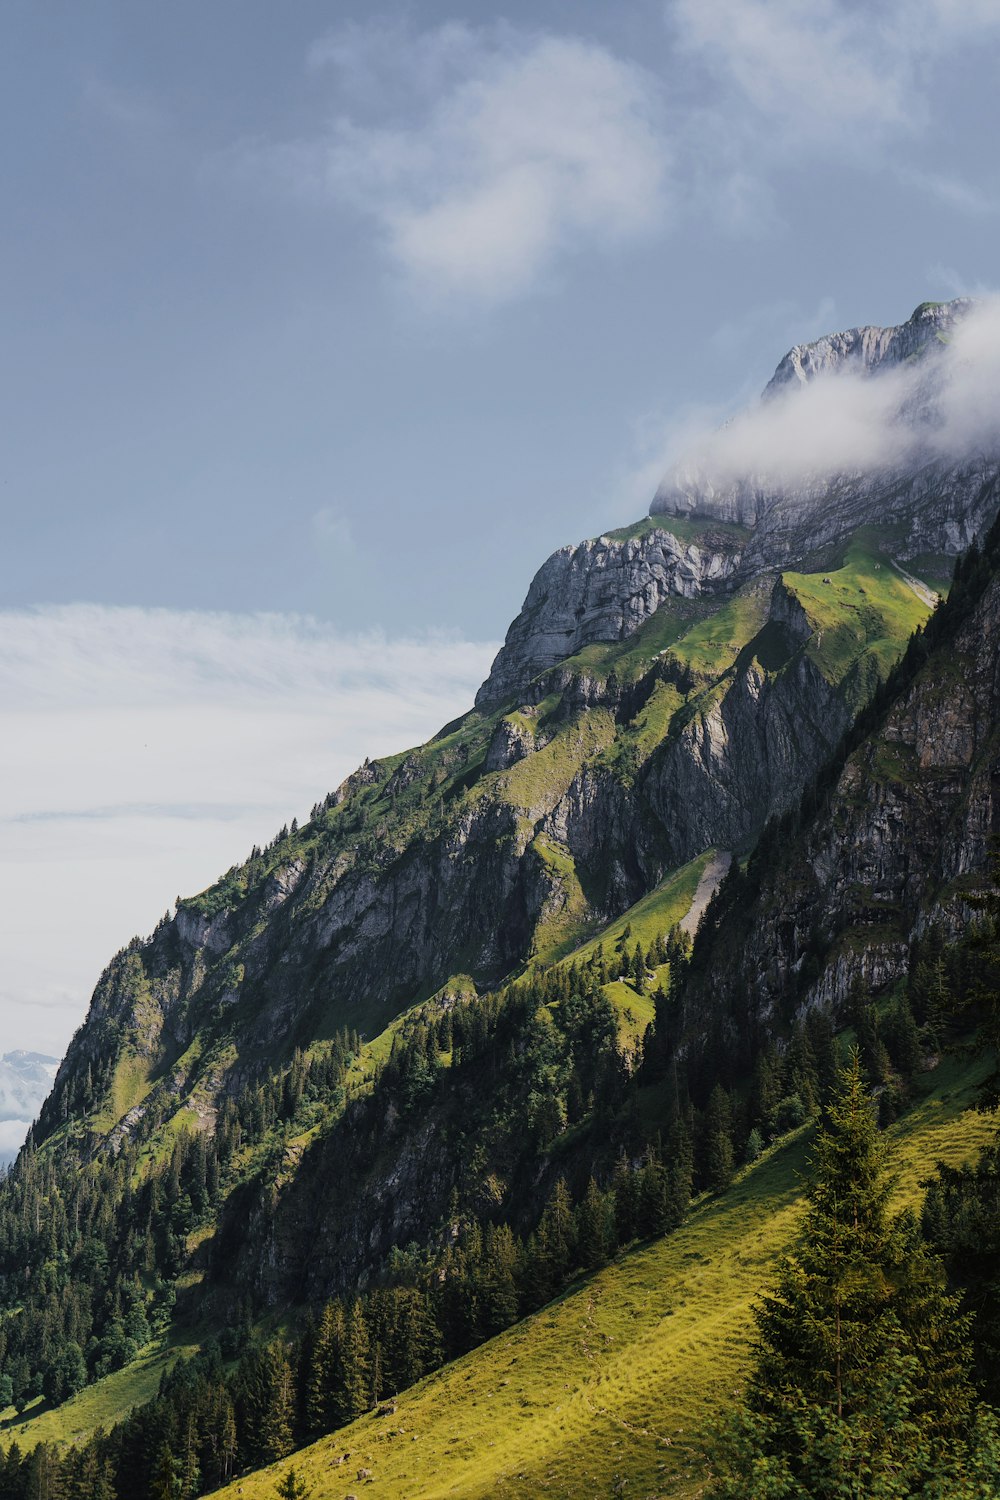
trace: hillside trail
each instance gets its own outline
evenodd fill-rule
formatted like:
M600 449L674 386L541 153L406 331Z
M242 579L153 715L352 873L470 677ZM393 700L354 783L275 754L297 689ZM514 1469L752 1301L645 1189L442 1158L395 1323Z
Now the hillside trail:
M729 850L717 850L713 854L699 880L691 906L687 914L680 922L681 931L693 938L703 914L711 898L729 869L733 856Z

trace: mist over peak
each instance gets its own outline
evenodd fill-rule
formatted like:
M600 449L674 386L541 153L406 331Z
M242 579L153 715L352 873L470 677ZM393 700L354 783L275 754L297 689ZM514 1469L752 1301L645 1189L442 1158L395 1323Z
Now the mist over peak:
M651 508L653 513L718 515L753 526L777 510L790 523L830 495L866 483L884 487L941 468L967 467L979 473L1000 455L1000 298L921 304L906 323L893 327L860 327L792 348L782 359L758 402L714 431L689 432L677 446L677 460L659 486Z

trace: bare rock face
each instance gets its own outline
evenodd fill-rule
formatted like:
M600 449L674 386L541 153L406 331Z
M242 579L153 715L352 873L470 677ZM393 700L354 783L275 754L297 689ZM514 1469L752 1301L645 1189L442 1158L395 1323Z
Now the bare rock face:
M865 326L823 337L809 344L797 345L784 356L764 392L765 399L774 396L790 385L806 383L819 375L852 367L871 373L895 367L918 358L954 328L974 307L973 299L959 298L946 303L921 303L905 324L887 327Z
M885 454L859 463L798 469L792 478L782 477L787 454L774 453L774 472L763 474L707 459L678 467L663 480L651 505L651 516L701 522L696 540L685 540L671 530L670 520L636 535L607 535L559 550L540 568L475 703L485 709L524 696L532 679L594 643L620 641L634 634L669 599L722 595L762 572L793 565L872 523L895 528L894 555L903 562L924 554L958 554L989 527L1000 498L1000 429L985 443L981 432L958 450L944 441L942 391L949 387L948 342L976 307L968 298L941 304L922 304L906 323L892 328L862 327L794 347L782 360L762 396L762 412L786 404L791 436L795 436L795 393L842 375L869 382L886 430ZM783 429L777 429L774 441L780 450Z
M763 393L757 417L772 439L766 473L737 461L743 445L734 437L739 418L664 477L651 505L651 515L715 518L753 528L741 560L741 573L790 563L870 522L899 527L895 551L901 561L926 553L956 553L984 534L995 510L1000 459L1000 425L956 423L955 402L970 377L960 358L952 359L950 343L977 307L969 298L942 304L921 304L906 323L892 328L862 327L797 346L784 356ZM810 469L810 442L826 424L820 405L804 406L801 397L822 382L830 395L829 421L846 423L843 456L825 451L823 462ZM842 381L870 382L872 407L881 423L865 435L866 458L861 462L852 444L866 415L856 400L845 417ZM759 443L749 442L746 451L759 457ZM773 419L777 408L785 414L781 424Z
M940 466L829 484L811 508L786 495L747 510L750 526L725 524L725 504L695 496L708 521L638 527L562 549L541 567L471 712L425 746L360 767L302 829L275 841L113 961L97 987L88 1021L72 1044L41 1125L50 1132L65 1118L81 1075L106 1076L124 1048L149 1074L141 1108L164 1114L188 1097L201 1115L305 1040L345 1026L372 1035L460 975L486 990L517 971L548 929L594 931L648 893L665 875L711 847L747 851L770 815L791 808L844 733L857 697L821 668L810 618L780 569L825 542L845 541L860 524L892 522L901 557L924 550L955 552L993 517L1000 493L988 460L972 457L944 483ZM942 793L933 807L914 810L906 779L863 778L857 797L845 781L844 818L852 853L835 867L835 837L811 850L801 882L782 896L782 915L761 936L767 971L783 984L800 963L818 912L831 931L847 922L853 900L880 915L927 904L908 860L925 872L938 857L942 880L979 858L983 835L937 824L955 788L980 761L1000 699L977 664L974 702L946 696L941 711L915 703L892 720L901 748ZM790 353L775 379L794 389L834 362L854 362L872 378L901 365L945 328L946 314L918 312L901 330L858 330ZM655 637L599 662L578 654L597 643L631 642L661 609ZM696 651L681 651L682 633L694 622L707 628ZM848 954L823 982L839 992L851 967ZM716 636L710 617L726 608L729 620ZM190 1047L197 1036L212 1037L215 1053ZM871 643L862 631L857 659Z
M906 974L910 942L933 920L956 936L968 919L967 893L980 883L992 835L1000 830L1000 579L994 579L970 620L946 650L937 653L893 707L881 729L847 760L825 812L789 850L758 895L751 932L740 952L731 951L712 972L713 995L749 997L749 1009L761 1017L792 1004L833 1008L844 1002L855 982L877 991ZM817 938L825 949L818 971L802 985L803 965L810 953L815 963Z
M669 597L693 597L705 592L723 592L737 573L740 560L739 545L724 533L687 544L666 530L655 529L627 538L604 536L556 551L539 570L487 678L477 694L476 707L491 706L523 692L531 679L593 643L618 641L633 635Z

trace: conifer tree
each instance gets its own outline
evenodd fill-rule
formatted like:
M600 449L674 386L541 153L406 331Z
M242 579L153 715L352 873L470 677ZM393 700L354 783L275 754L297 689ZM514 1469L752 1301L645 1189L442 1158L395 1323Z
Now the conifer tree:
M845 1496L885 1497L951 1492L926 1488L960 1469L971 1403L967 1320L958 1314L957 1299L945 1291L941 1264L924 1248L911 1218L890 1219L887 1206L891 1182L856 1050L820 1125L805 1221L796 1252L782 1262L774 1290L757 1306L752 1369L744 1405L719 1453L719 1474L711 1493L718 1500L741 1500L750 1495L838 1500Z
M539 1238L545 1260L550 1296L555 1294L561 1287L572 1263L575 1246L575 1229L571 1198L564 1178L560 1177L553 1188L539 1227Z
M723 1192L732 1179L734 1163L731 1102L728 1095L721 1085L716 1084L709 1098L705 1121L704 1154L705 1184L711 1192Z
M623 1149L616 1164L612 1184L614 1200L614 1216L616 1237L619 1244L625 1245L635 1237L637 1230L636 1216L637 1212L635 1175Z
M335 1425L335 1389L340 1369L340 1358L344 1332L344 1319L343 1310L339 1302L330 1301L324 1307L314 1338L305 1396L305 1417L309 1434L318 1434L329 1430Z
M580 1264L587 1269L597 1268L606 1262L608 1253L608 1211L604 1197L592 1175L577 1211L578 1260Z
M639 1234L645 1238L661 1235L671 1226L667 1206L667 1177L658 1152L651 1147L638 1176L637 1195L637 1226Z
M297 1473L296 1469L292 1466L278 1484L275 1492L279 1500L308 1500L311 1491Z
M282 1458L293 1449L293 1428L295 1409L295 1390L293 1373L287 1352L280 1341L274 1340L266 1348L268 1396L262 1413L259 1434L260 1446L267 1462Z
M372 1404L372 1352L370 1334L361 1299L355 1299L346 1316L341 1356L342 1374L339 1420L349 1422L368 1411Z
M516 1279L518 1259L518 1247L510 1227L504 1224L497 1226L488 1226L484 1234L480 1274L480 1305L482 1336L487 1339L516 1321L518 1311L518 1297Z
M180 1484L177 1467L168 1445L164 1442L160 1447L154 1465L149 1486L149 1500L178 1500L180 1493Z

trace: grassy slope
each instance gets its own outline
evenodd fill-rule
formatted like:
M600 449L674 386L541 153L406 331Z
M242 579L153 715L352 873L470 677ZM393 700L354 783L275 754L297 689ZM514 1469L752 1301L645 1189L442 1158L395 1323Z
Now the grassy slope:
M785 573L782 580L804 607L815 632L807 650L829 681L842 682L862 654L875 660L880 675L884 677L900 654L901 645L927 618L930 611L878 549L876 537L862 534L849 546L842 567L827 573Z
M130 1366L105 1377L54 1409L41 1402L30 1408L27 1417L18 1418L12 1407L0 1416L0 1442L5 1446L15 1440L24 1451L42 1442L76 1442L88 1436L99 1427L109 1427L136 1405L151 1399L156 1395L163 1373L181 1358L197 1352L197 1345L190 1341L159 1340L148 1346Z
M703 1201L677 1234L634 1251L521 1324L402 1395L393 1414L367 1417L296 1456L294 1462L318 1500L339 1500L358 1491L358 1469L371 1470L374 1494L400 1500L482 1500L498 1494L525 1500L547 1491L564 1500L583 1500L612 1494L616 1474L628 1479L628 1493L639 1496L695 1496L705 1475L698 1434L741 1383L751 1305L794 1232L800 1211L799 1179L807 1163L807 1133L800 1132L749 1169L722 1199ZM920 1182L934 1160L966 1161L996 1128L991 1120L968 1109L981 1068L971 1070L949 1059L927 1081L928 1094L892 1131L899 1204L917 1202ZM228 1500L271 1500L287 1461L219 1492Z

